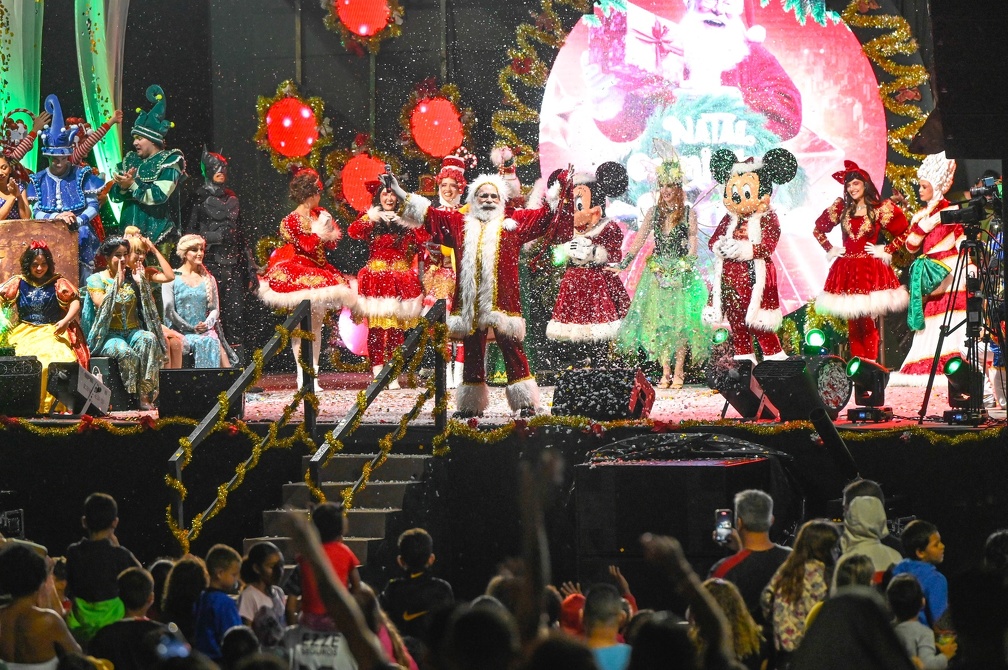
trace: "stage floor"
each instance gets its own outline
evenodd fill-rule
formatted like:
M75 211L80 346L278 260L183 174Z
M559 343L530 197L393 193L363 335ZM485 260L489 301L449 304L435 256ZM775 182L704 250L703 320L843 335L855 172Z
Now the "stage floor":
M667 422L714 422L720 420L724 399L718 394L702 385L688 385L681 389L656 389L656 398L651 414L652 419ZM266 374L260 381L261 393L246 393L244 421L252 423L276 421L294 396L295 374ZM339 422L355 403L358 392L366 387L371 378L364 374L340 373L323 373L320 380L324 391L319 396L319 423L330 424ZM916 423L924 393L924 388L891 386L886 391L886 403L893 408L895 421L881 424L851 424L845 420L846 412L842 412L836 424L848 427L883 428ZM413 407L418 393L415 388L384 391L366 412L363 423L372 425L397 424L402 416ZM506 401L503 387L491 387L489 407L479 423L489 427L505 424L513 418ZM942 378L936 384L930 399L925 426L937 428L948 427L942 420L942 413L948 408L946 384ZM431 412L434 403L429 400L415 423L421 425L433 424ZM554 387L541 387L542 404L547 408L552 405ZM139 419L139 412L115 412L112 417L124 420ZM990 410L992 420L1005 420L1004 410ZM725 419L740 419L734 409L729 407ZM448 406L449 415L456 409L451 395ZM302 414L300 406L294 420ZM847 408L855 407L852 401Z

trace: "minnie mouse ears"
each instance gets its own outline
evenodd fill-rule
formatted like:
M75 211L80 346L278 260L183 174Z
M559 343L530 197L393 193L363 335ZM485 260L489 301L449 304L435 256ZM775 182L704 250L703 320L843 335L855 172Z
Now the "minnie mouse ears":
M625 192L628 186L628 177L626 169L622 164L614 161L610 161L600 164L596 171L595 187L608 197L615 197Z

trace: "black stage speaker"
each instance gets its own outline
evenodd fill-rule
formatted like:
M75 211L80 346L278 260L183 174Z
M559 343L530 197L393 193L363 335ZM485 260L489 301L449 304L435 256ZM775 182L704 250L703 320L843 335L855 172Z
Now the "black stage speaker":
M753 364L750 360L725 359L709 365L707 369L707 382L709 387L724 397L727 403L735 409L742 418L749 419L756 418L770 420L777 419L776 407L768 399L760 405L763 399L763 390L752 374ZM721 412L724 419L725 412Z
M840 412L850 399L852 384L846 373L846 363L838 356L793 356L783 360L765 360L753 369L753 375L778 411L780 420L808 420L813 409L820 408L825 410L830 419L835 421Z
M42 365L35 356L0 357L0 414L8 416L29 416L37 414L41 395L41 379Z
M109 412L111 404L111 391L101 380L76 362L59 362L49 364L48 373L47 390L74 415L87 414L103 416Z
M608 369L584 368L567 370L559 374L553 398L552 414L563 416L583 416L598 420L634 419L647 418L653 405L655 391L640 369Z
M160 374L160 392L158 398L158 409L160 417L183 416L195 419L202 419L213 409L221 392L226 391L243 372L243 368L183 368L181 369L161 369ZM244 393L229 404L227 419L242 418L244 414Z
M1003 0L930 0L929 6L934 50L935 98L939 110L946 154L950 158L981 159L1004 159L1008 154L1008 97L1004 94L1008 86L1008 43L1005 39L1005 32L1008 27L1008 3Z
M90 373L105 385L110 390L110 402L109 411L130 411L139 409L139 395L129 393L123 385L117 361L113 358L107 357L91 357L90 362Z

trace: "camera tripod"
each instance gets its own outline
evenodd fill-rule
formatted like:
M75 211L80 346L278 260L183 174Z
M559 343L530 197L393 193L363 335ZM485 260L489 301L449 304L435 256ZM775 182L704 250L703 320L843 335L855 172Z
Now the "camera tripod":
M986 343L984 347L984 356L980 357L980 349L984 328L993 335L1003 349L999 319L991 319L991 309L984 298L997 295L1000 263L997 272L991 269L989 248L979 240L982 231L978 216L975 221L963 222L965 238L959 248L955 265L951 275L952 283L947 296L947 303L919 415L918 424L924 422L941 356L942 346L947 335L965 326L966 342L964 362L971 371L967 376L968 386L965 392L967 399L965 406L945 413L945 418L951 423L978 425L986 421L988 417L983 398L985 377ZM966 317L953 326L957 298L963 290L966 295ZM972 276L969 271L971 260L976 274ZM973 208L958 211L969 211Z

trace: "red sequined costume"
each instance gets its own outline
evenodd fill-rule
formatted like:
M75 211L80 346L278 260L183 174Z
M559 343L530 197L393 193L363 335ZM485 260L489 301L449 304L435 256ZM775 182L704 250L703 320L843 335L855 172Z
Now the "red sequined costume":
M349 237L369 242L370 255L366 264L358 273L358 299L352 311L355 322L360 323L366 319L368 323L368 351L372 366L385 365L395 350L403 344L405 330L413 327L418 323L423 305L423 291L414 263L428 236L424 230L417 228L407 228L405 222L397 214L386 220L376 205L350 225L347 232Z
M850 216L845 210L846 206L843 198L838 198L815 222L814 236L829 254L833 246L825 236L838 225L842 227L843 254L835 259L829 270L823 291L816 300L815 307L819 313L848 319L848 338L852 355L872 360L877 359L879 339L875 318L881 315L906 309L909 298L907 291L900 283L889 265L871 253L869 246L878 244L882 231L888 232L892 239L883 249L889 255L903 246L908 230L908 223L901 209L889 200L884 200L864 216Z
M707 323L717 323L725 318L731 327L735 358L751 358L754 354L752 339L756 339L765 358L782 356L782 348L776 331L781 325L782 317L777 286L776 269L772 256L780 237L780 225L776 213L772 210L740 218L731 211L723 217L709 241L709 248L714 252L715 264L711 309L704 318ZM731 240L744 243L747 250L741 259L724 258L717 251L723 244Z
M281 221L280 234L286 244L273 252L264 273L260 278L259 296L266 305L275 308L292 308L306 298L335 310L345 305L352 307L356 300L356 293L346 278L326 260L325 252L326 248L334 248L341 237L341 232L329 212L322 208L312 209L310 220L293 211Z

